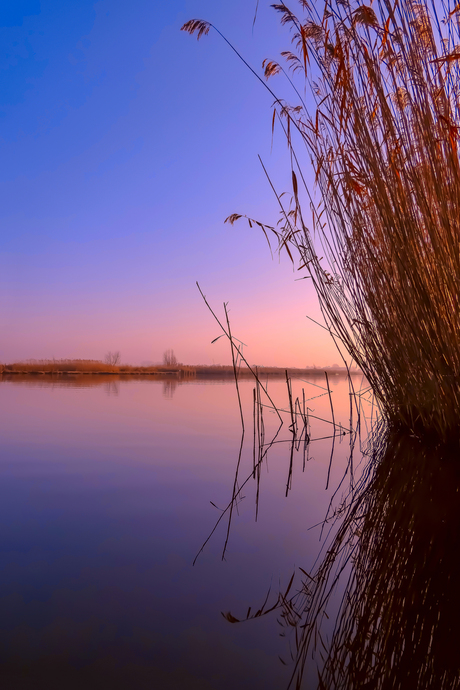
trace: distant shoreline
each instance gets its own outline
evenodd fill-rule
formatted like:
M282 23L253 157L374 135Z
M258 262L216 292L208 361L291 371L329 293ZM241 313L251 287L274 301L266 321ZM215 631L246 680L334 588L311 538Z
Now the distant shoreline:
M16 363L12 365L0 365L0 376L5 377L22 375L34 377L59 378L66 378L70 376L117 376L121 377L134 376L142 376L158 378L171 377L182 379L188 378L199 379L233 378L234 372L232 365L195 365L178 365L173 367L161 366L138 367L125 365L117 366L112 366L92 361L85 366L83 362L80 368L74 367L77 362L37 363ZM259 367L254 366L253 371L257 370L259 377L285 377L287 373L290 377L315 376L324 377L326 371L328 375L362 375L361 370L355 369L349 371L344 367L305 368ZM238 370L238 378L252 378L253 374L247 367L243 367ZM100 368L96 365L100 364Z

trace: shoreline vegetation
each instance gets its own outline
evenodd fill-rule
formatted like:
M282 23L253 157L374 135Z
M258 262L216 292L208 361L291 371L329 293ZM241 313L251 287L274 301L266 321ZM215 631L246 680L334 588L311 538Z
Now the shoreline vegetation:
M129 375L142 376L190 378L234 378L234 370L232 365L187 365L179 363L173 366L162 365L142 366L134 366L125 364L113 365L97 360L31 360L24 362L16 362L9 364L0 364L0 377L22 375L55 377L81 375L111 375L124 376ZM325 367L286 368L263 366L258 367L254 366L260 377L285 377L287 373L290 377L311 376L324 376L324 372L334 375L362 375L361 371L357 369L350 372L344 367L335 366ZM253 378L253 374L249 369L241 368L238 372L238 378Z

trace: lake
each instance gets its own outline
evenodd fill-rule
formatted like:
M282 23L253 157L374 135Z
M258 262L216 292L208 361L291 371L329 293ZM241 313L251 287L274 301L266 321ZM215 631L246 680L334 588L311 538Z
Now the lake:
M257 483L252 477L244 486L233 517L224 561L222 555L228 523L225 515L193 566L195 557L231 498L241 439L241 424L235 386L232 381L165 380L107 377L4 377L0 384L0 420L2 440L0 498L0 677L7 688L146 688L218 690L286 688L293 668L287 637L282 639L276 613L234 625L224 618L221 612L244 618L250 605L254 611L262 605L270 587L272 599L286 587L297 565L309 572L320 550L320 527L309 529L322 521L349 460L349 436L336 438L329 488L325 490L331 451L331 408L323 374L305 381L292 379L293 397L305 395L310 409L311 443L293 452L290 491L285 495L291 459L289 415L260 469L257 522L255 518ZM241 380L240 385L246 427L239 471L239 485L253 472L253 380ZM347 377L329 377L336 425L349 426L350 397ZM288 409L286 381L270 378L267 389L277 406ZM265 440L269 441L278 430L277 415L268 407L264 408ZM353 377L359 387L362 378Z

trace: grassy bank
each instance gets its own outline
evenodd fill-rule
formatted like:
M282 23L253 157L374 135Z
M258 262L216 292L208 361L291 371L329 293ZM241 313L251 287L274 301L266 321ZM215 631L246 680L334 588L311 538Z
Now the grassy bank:
M172 366L165 366L161 365L144 367L125 364L115 366L96 360L64 360L29 360L25 362L15 362L8 364L0 365L0 372L4 375L46 375L51 376L84 374L85 375L136 375L159 376L172 376L206 378L234 378L234 372L233 367L228 365L189 365L179 364ZM286 370L291 377L314 376L319 376L323 378L325 369L317 368L307 368L257 367L260 377L285 377ZM336 367L330 367L325 370L332 375L343 375L347 373L344 368ZM252 378L253 374L247 368L243 368L238 371L241 378ZM358 370L356 374L362 374Z
M25 362L16 362L0 365L0 370L5 374L13 374L17 373L26 374L46 374L50 375L69 374L140 374L177 373L180 371L185 374L191 371L190 367L183 365L178 365L174 367L158 366L139 367L126 364L113 365L97 360L73 359L47 360L28 360Z
M115 366L96 360L86 360L80 359L70 360L66 359L56 360L57 359L48 360L36 360L18 361L3 365L3 373L57 374L78 373L86 374L105 373L120 373L122 366Z

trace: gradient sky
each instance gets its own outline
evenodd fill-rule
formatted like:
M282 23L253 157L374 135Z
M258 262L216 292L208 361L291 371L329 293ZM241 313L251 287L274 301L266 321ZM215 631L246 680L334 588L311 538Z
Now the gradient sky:
M228 363L230 350L223 339L210 345L219 332L194 283L198 280L211 303L222 316L222 302L228 301L234 334L248 345L246 354L251 363L284 366L326 365L340 360L326 334L305 317L321 318L309 281L300 280L286 257L272 259L262 233L242 222L231 227L222 222L232 212L244 213L271 224L279 218L276 204L257 157L260 153L279 191L289 190L289 172L286 146L279 132L271 151L271 98L215 32L197 41L179 29L190 18L205 18L216 24L260 73L263 57L276 58L290 40L268 2L260 1L258 21L252 30L256 0L232 0L231 4L209 0L99 0L3 0L0 6L0 127L1 165L0 312L1 318L0 361L56 357L102 358L108 350L120 350L123 362L161 361L164 349L174 348L179 361L191 363Z

